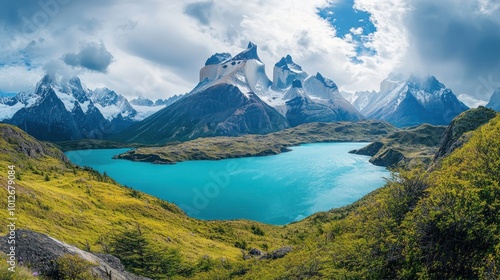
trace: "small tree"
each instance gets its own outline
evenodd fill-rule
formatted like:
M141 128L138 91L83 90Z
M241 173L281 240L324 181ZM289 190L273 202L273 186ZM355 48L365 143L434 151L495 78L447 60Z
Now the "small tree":
M118 257L126 268L133 273L140 274L144 275L144 269L146 256L146 252L148 243L145 237L142 233L139 226L138 226L136 230L128 230L122 231L115 236L114 237L110 245L112 254Z
M76 255L68 254L59 257L56 261L56 279L69 280L85 280L100 279L92 273L92 269L95 265L92 263L83 259Z
M181 269L181 258L179 250L175 249L162 249L155 247L150 244L141 230L140 225L136 228L138 229L122 231L114 237L110 244L111 252L114 255L119 258L127 270L134 273L154 278L161 278L167 276L172 276L178 274Z

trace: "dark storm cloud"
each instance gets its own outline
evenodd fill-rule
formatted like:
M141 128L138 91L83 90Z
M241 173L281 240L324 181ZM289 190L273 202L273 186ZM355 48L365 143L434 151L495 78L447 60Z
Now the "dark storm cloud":
M211 10L212 10L214 4L212 0L207 2L198 2L192 3L187 5L184 10L185 14L189 15L189 16L194 18L204 25L209 25L210 23Z
M493 85L484 84L483 80L500 80L500 10L494 7L490 10L481 9L478 2L468 1L453 1L449 0L439 1L422 0L413 2L413 8L407 19L408 32L411 38L410 44L413 51L410 55L418 56L420 63L430 71L437 71L441 73L432 73L445 78L451 84L460 81L463 92L484 100L487 96L486 87L493 87ZM458 67L463 75L459 77L448 74ZM478 92L479 87L483 87L483 93ZM447 67L450 71L445 71Z
M68 53L64 55L63 60L66 64L72 66L85 68L89 70L94 71L105 73L108 67L113 61L113 56L108 52L103 44L91 44L82 48L79 53Z

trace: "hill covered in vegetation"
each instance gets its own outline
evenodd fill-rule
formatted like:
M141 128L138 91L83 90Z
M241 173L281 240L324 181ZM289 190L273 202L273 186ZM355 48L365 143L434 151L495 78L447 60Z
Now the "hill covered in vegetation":
M202 221L190 218L172 204L118 185L106 176L68 163L57 149L35 140L16 128L1 124L0 183L6 185L7 165L16 165L18 200L22 207L19 211L19 226L49 235L85 250L115 254L130 271L158 279L279 279L499 279L500 273L500 116L496 116L487 123L470 132L464 144L439 161L429 170L426 165L395 173L385 186L349 206L313 215L302 221L284 226L271 226L249 221ZM117 242L132 244L137 241L145 250L142 255L130 254L126 246L117 246ZM156 255L171 269L159 270L163 265L152 263L151 257ZM24 148L19 148L19 141L25 141ZM0 217L5 220L7 213L1 212Z
M389 167L404 166L427 164L431 162L437 149L441 141L441 137L447 127L441 126L436 126L424 124L419 126L400 130L391 133L380 140L372 143L367 146L350 152L362 155L371 156L370 162L376 165Z

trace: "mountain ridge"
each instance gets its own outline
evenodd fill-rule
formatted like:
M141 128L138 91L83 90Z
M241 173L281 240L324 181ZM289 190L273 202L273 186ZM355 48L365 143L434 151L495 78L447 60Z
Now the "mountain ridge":
M143 142L149 144L161 144L173 141L182 141L211 136L238 136L244 134L264 134L309 122L357 121L365 118L350 103L341 96L335 83L318 73L313 76L307 76L288 54L275 65L275 71L286 71L274 75L274 79L285 79L281 82L270 81L265 72L265 68L257 53L257 46L250 42L247 48L233 57L227 53L216 53L210 57L200 71L199 83L188 94L173 105L162 110L137 124L130 127L120 134L109 139L130 142ZM281 86L277 90L273 90L273 83ZM157 130L161 133L152 133ZM170 131L166 131L167 126Z
M57 141L67 141L83 139L102 139L106 135L115 133L148 116L166 106L170 105L183 97L185 95L176 95L165 100L157 99L157 107L145 108L139 106L133 107L125 97L107 88L99 88L92 90L85 88L77 76L69 77L59 77L54 74L46 74L37 83L33 91L21 92L12 97L0 97L0 121L17 125L29 133L43 140Z
M357 95L360 99L359 104L354 99L353 102L364 108L360 111L369 118L384 120L388 121L399 127L412 126L424 123L428 123L436 125L448 125L452 119L462 112L468 109L466 105L459 101L452 91L439 82L434 76L420 77L413 75L406 79L400 74L392 74L380 84L380 91L371 96L367 93Z

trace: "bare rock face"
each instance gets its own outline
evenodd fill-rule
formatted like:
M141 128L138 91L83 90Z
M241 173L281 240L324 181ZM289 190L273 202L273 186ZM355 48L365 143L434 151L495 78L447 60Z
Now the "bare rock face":
M273 251L266 256L267 259L277 259L282 258L292 251L293 249L293 247L289 246L285 246Z
M396 164L405 159L404 155L400 152L394 149L390 148L383 152L379 155L370 159L369 161L373 164L379 166L392 166Z
M28 230L20 229L15 231L16 241L15 246L17 251L15 251L17 260L21 258L24 266L30 267L31 270L41 275L50 276L57 275L57 269L56 260L63 255L70 254L76 255L85 260L96 264L92 271L103 279L124 280L145 280L150 279L126 272L122 264L117 258L109 255L99 254L95 254L81 250L71 245L64 243L49 236ZM8 244L9 236L0 237L0 250L9 255L11 245Z

